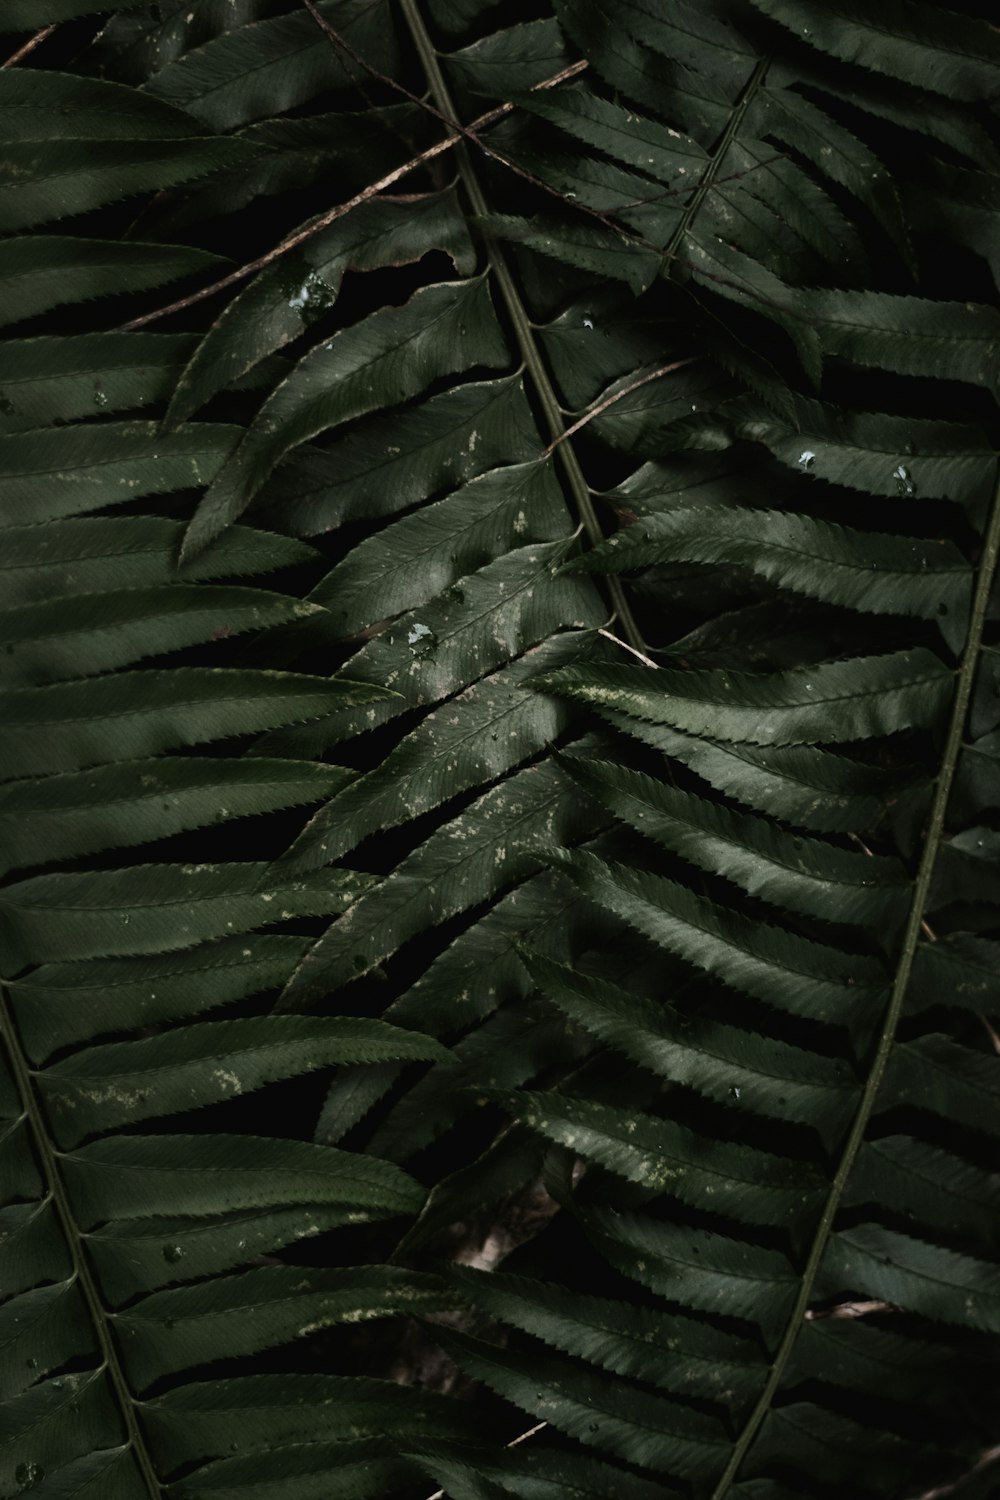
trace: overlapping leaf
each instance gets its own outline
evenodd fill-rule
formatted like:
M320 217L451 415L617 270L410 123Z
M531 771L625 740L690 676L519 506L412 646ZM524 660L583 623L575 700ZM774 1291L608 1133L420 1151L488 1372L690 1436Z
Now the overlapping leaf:
M3 604L4 1069L0 1076L1 1489L98 1500L371 1497L637 1497L693 1488L713 1499L914 1493L961 1478L994 1442L995 1210L997 786L995 297L997 38L975 9L904 0L878 14L805 0L560 0L523 20L484 0L126 7L12 0L0 26L45 29L0 77L9 233L0 250L0 436ZM481 1387L470 1412L396 1381ZM476 135L445 132L493 110Z

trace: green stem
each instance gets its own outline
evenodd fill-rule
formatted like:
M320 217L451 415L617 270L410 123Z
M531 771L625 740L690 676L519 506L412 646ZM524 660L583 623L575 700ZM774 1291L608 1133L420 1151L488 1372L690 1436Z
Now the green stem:
M740 97L707 165L699 184L693 193L675 230L664 252L663 276L670 277L681 244L701 209L718 176L730 146L740 130L747 112L764 80L770 64L770 58L762 58L758 62Z
M81 1288L97 1338L103 1366L108 1372L122 1415L128 1441L139 1468L150 1500L160 1500L163 1493L137 1419L136 1406L110 1330L107 1311L80 1241L80 1233L58 1168L57 1153L53 1148L33 1085L31 1072L20 1050L13 1021L4 992L0 988L0 1034L5 1038L7 1054L33 1138L43 1177L48 1184L56 1214L70 1255L74 1278Z
M534 336L534 329L500 245L486 233L484 240L490 267L512 325L520 353L543 413L545 423L569 490L590 543L596 547L605 540L589 488L578 459L569 441L565 441L565 425L560 405ZM400 0L401 7L418 53L437 109L450 121L457 119L451 96L415 0ZM455 147L463 183L474 215L485 216L490 210L464 141ZM645 647L619 579L611 575L606 581L614 609L626 639L638 650Z
M1000 486L998 482L984 545L966 644L958 675L952 712L895 978L873 1063L825 1205L816 1230L795 1303L766 1384L735 1445L726 1468L712 1493L711 1500L723 1499L773 1401L811 1299L812 1290L851 1169L862 1144L893 1045L912 970L962 742L978 662L989 600L1000 555Z

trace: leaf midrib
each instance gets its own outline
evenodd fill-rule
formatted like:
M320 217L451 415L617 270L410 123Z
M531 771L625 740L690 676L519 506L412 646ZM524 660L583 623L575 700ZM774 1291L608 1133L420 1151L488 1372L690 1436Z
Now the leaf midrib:
M767 1383L736 1442L725 1471L712 1492L711 1500L724 1500L761 1425L770 1410L805 1317L814 1286L853 1164L860 1150L888 1063L909 985L940 844L943 838L947 805L955 778L1000 549L1000 486L998 482L986 536L967 639L958 675L951 716L912 901L893 986L870 1073L807 1258L798 1294L776 1354Z
M131 1451L136 1460L143 1484L150 1500L161 1500L162 1492L137 1416L136 1401L131 1391L111 1332L110 1315L104 1304L83 1247L83 1235L77 1226L57 1164L62 1154L54 1151L32 1085L29 1067L21 1051L4 990L0 987L0 1032L4 1036L14 1078L36 1148L48 1195L53 1204L73 1268L73 1277L78 1281L98 1343L102 1361L94 1376L106 1369L112 1383Z

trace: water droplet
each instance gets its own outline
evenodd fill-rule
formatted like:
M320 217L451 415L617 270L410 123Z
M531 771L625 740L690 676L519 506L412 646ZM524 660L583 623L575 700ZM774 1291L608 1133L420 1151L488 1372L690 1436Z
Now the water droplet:
M815 462L815 452L811 450L803 450L799 457L798 462L799 466L808 472L813 469Z
M909 471L904 464L899 464L893 471L892 476L896 483L896 489L898 496L911 497L915 495L916 489Z
M32 1488L41 1481L45 1473L43 1466L33 1461L26 1461L17 1465L14 1476L17 1484L23 1489Z
M599 1429L597 1422L593 1422L588 1424L588 1430L593 1433L596 1433Z
M728 1089L729 1097L735 1101L738 1101L740 1097L741 1091L739 1087L734 1085Z
M593 320L589 316L585 316L582 320L582 326L588 330L593 330L594 326Z
M108 405L108 399L107 395L101 386L95 383L93 394L94 405L100 409L105 409Z
M13 415L16 410L14 403L4 393L0 392L0 414L7 415Z
M299 314L305 323L309 323L314 321L336 301L336 292L315 272L310 272L300 286L296 289L288 300L288 307Z
M948 605L942 602L937 605L937 614L940 616L946 616L948 613Z
M130 916L127 914L122 914L120 918L122 925L129 925L130 921Z
M438 644L436 634L426 625L416 621L410 628L407 634L407 642L413 655L419 659L433 654Z
M34 1369L38 1368L38 1362L37 1358L29 1357L26 1362L28 1368Z
M183 1250L179 1245L173 1244L169 1244L162 1247L162 1256L165 1261L172 1264L178 1262L183 1256Z

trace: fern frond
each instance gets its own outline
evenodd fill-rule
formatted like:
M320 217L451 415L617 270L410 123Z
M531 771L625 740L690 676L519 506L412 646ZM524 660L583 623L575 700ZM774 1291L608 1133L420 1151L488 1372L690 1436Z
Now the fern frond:
M455 1500L649 1500L668 1491L714 1500L903 1500L973 1475L996 1444L997 963L1000 895L996 252L1000 48L979 7L895 0L875 16L851 0L551 0L520 19L492 0L246 0L162 6L7 0L0 105L8 204L0 253L0 579L0 828L0 1005L0 1491L94 1500L418 1500L436 1484Z

